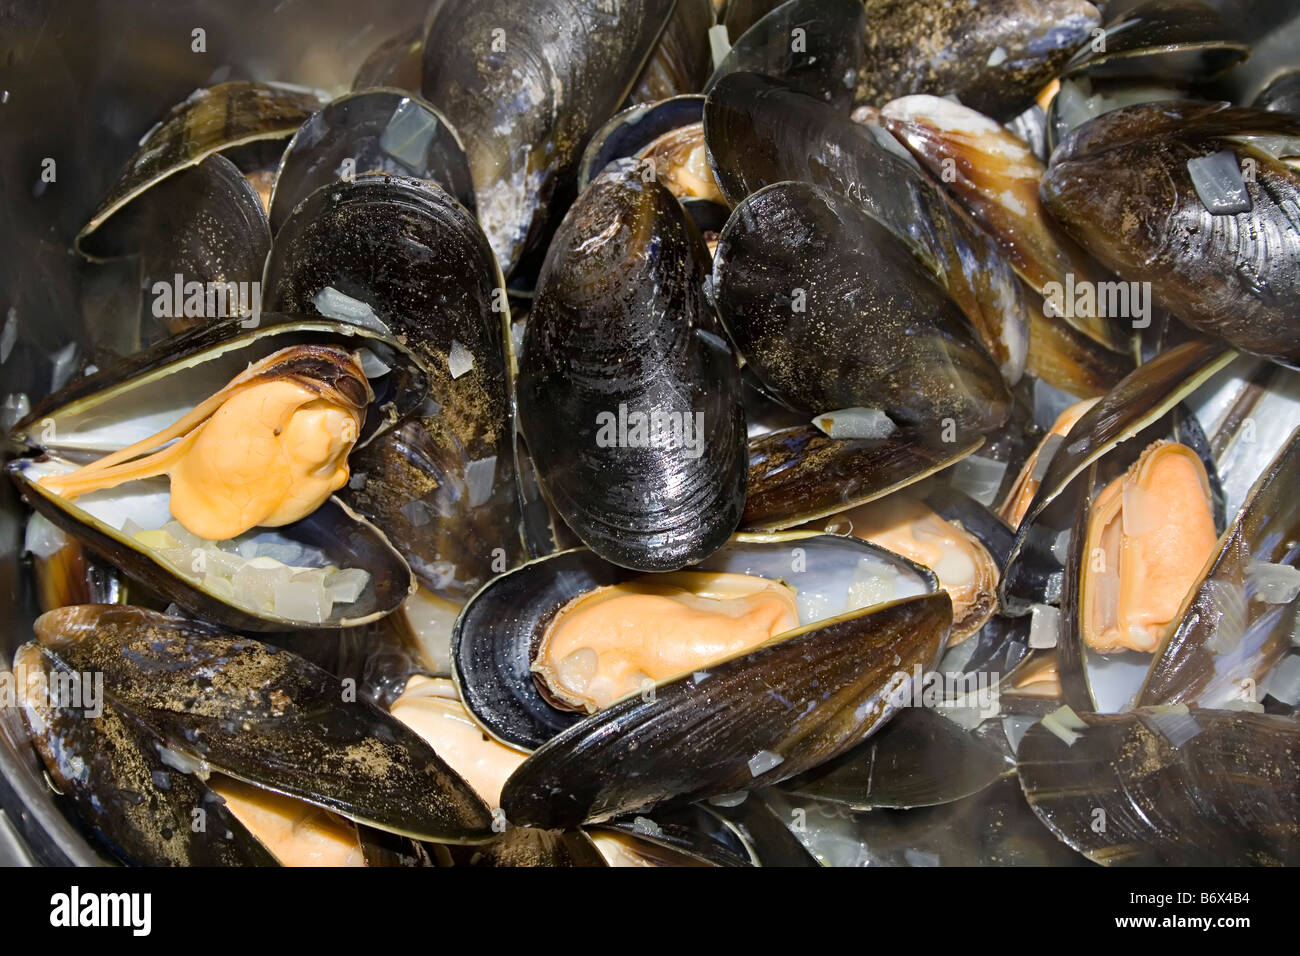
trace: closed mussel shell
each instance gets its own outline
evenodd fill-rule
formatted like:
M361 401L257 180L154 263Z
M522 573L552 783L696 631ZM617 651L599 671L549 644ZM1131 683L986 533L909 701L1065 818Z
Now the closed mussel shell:
M880 408L897 423L935 431L951 425L957 439L969 440L1000 425L1009 415L1011 400L996 364L975 337L956 305L892 232L855 203L804 183L778 183L749 197L734 212L720 238L714 269L714 296L728 334L766 389L789 407L815 414L853 407ZM810 372L808 356L818 356L821 364Z
M341 680L288 651L223 632L209 625L129 606L83 605L46 613L34 625L40 645L72 671L102 673L109 700L195 768L211 767L239 780L320 806L358 822L414 838L442 842L481 842L491 837L489 810L467 785L412 730L365 700L352 701Z
M673 570L699 560L719 548L737 525L744 499L746 438L736 360L703 290L709 257L698 232L671 194L655 181L643 182L635 165L613 167L594 180L568 213L550 248L527 325L518 384L520 424L544 491L564 520L589 547L611 562L642 570Z

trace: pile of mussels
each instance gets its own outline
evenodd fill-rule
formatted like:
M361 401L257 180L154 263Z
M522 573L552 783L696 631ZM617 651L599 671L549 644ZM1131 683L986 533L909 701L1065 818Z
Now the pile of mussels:
M1252 104L1224 102L1215 90L1251 53L1227 17L1193 0L1093 4L1082 0L789 0L440 0L420 31L382 44L341 96L276 83L230 82L197 91L154 126L74 245L101 275L124 277L110 305L118 343L13 428L9 475L31 509L26 540L41 617L12 664L27 729L57 799L107 854L128 864L645 865L1300 862L1300 93L1300 59Z

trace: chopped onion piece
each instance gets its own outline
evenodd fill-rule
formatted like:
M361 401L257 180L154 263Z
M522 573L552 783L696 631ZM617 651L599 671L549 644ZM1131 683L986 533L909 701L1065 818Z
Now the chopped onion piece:
M331 572L325 579L325 587L334 603L347 604L355 602L360 596L369 582L370 576L368 572L362 569L351 568Z
M367 348L358 349L358 355L363 373L369 379L375 379L383 376L392 368L378 357L374 352Z
M389 327L377 317L371 306L364 302L346 295L330 286L326 286L312 298L312 303L321 315L341 321L346 322L387 335L391 334Z
M1050 605L1040 604L1034 604L1031 610L1031 620L1029 638L1029 647L1035 649L1047 649L1056 647L1058 642L1059 626L1059 609Z
M956 464L951 471L953 485L987 507L991 507L995 501L1007 468L1007 463L978 455L970 455Z
M1011 715L1003 718L1002 725L1008 744L1013 754L1017 753L1020 743L1028 729L1038 722L1032 717Z
M1078 731L1086 730L1087 726L1067 704L1047 715L1041 720L1041 724L1070 747L1082 736Z
M379 146L386 154L402 163L412 173L421 174L427 165L427 155L438 128L438 119L433 113L408 98L403 98L394 112L379 140Z
M24 551L32 554L39 559L49 559L67 544L69 540L65 533L41 514L33 513L26 526L24 545Z
M1212 636L1204 645L1212 654L1229 654L1235 649L1245 632L1248 619L1244 587L1239 584L1219 579L1211 579L1204 582L1202 590L1210 599L1216 614L1212 627Z
M1186 165L1198 196L1207 210L1215 215L1228 215L1249 212L1253 207L1235 152L1229 148L1207 156L1188 160Z
M1277 664L1267 678L1266 693L1281 702L1293 706L1300 704L1300 655L1290 653Z
M470 462L466 468L465 479L470 507L477 507L485 503L490 499L495 479L496 455Z
M1289 565L1251 561L1246 570L1246 577L1248 582L1253 585L1256 599L1269 604L1280 605L1291 604L1300 593L1300 569Z
M323 586L291 581L277 586L274 596L274 613L281 618L312 623L322 623L327 619L331 611L330 600Z
M821 415L813 419L813 424L829 437L836 439L886 439L896 431L896 426L882 410L872 408L852 407Z
M772 770L784 762L784 758L769 750L761 750L746 762L752 777L756 778Z
M458 340L453 340L449 350L447 362L449 371L453 379L457 379L474 367L474 357Z
M722 24L718 24L709 28L708 35L713 65L715 69L720 65L730 51L731 46L726 26Z
M1153 707L1146 718L1146 722L1156 731L1166 738L1174 748L1178 748L1199 734L1202 729L1191 715L1188 708L1184 703L1165 707Z

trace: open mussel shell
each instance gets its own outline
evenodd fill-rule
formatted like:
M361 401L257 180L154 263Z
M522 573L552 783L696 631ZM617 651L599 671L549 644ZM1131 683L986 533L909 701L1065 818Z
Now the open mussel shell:
M1108 113L1077 128L1056 151L1041 188L1047 208L1077 242L1128 281L1147 283L1156 302L1199 331L1223 337L1234 346L1291 367L1300 367L1300 231L1297 227L1300 173L1266 151L1260 137L1300 135L1300 122L1285 114L1188 101L1128 107ZM1195 164L1210 164L1198 180Z
M263 312L257 316L235 317L209 322L139 352L92 375L79 377L47 398L11 430L10 437L32 448L54 450L67 454L103 454L145 438L221 388L241 370L276 351L293 345L333 345L369 353L364 365L374 398L356 443L361 447L419 409L428 388L428 377L412 350L378 329L316 315Z
M362 824L417 839L451 843L482 842L490 838L491 814L481 800L414 732L372 704L352 699L343 681L287 651L222 632L208 624L176 618L135 607L90 605L65 608L42 616L34 626L41 646L75 672L103 673L107 701L127 712L195 770L210 768L255 786L320 806Z
M881 109L881 121L980 223L995 238L1019 274L1037 295L1062 295L1074 283L1095 283L1104 277L1085 252L1057 230L1040 203L1039 186L1047 167L1021 141L988 116L940 97L917 95L893 100ZM1124 352L1128 346L1123 325L1096 308L1080 315L1057 298L1056 316L1111 351Z
M1245 59L1249 53L1249 45L1239 36L1236 28L1217 10L1199 0L1146 0L1131 7L1106 25L1104 36L1080 46L1060 73L1064 79L1083 72L1092 77L1110 77L1166 79L1183 78L1195 80L1214 76Z
M1004 123L1023 111L1100 24L1097 8L1085 0L989 0L977 4L955 5L943 0L866 0L867 36L866 66L859 81L856 102L877 106L907 94L955 95L959 101Z
M627 697L568 729L535 751L506 782L501 805L510 822L547 827L599 821L660 804L688 803L714 795L763 787L794 776L840 754L877 730L896 708L895 695L910 683L910 666L931 667L943 647L951 620L951 605L946 593L934 593L876 606L799 628L753 650L655 686L655 694Z
M75 239L78 250L94 259L96 253L87 240L113 214L155 184L181 170L197 164L210 155L263 140L288 138L322 103L315 93L299 88L260 83L236 81L198 90L177 106L141 140L137 152L110 193Z
M1089 533L1102 518L1104 488L1152 456L1198 459L1208 491L1208 515L1190 506L1184 519L1186 524L1171 530L1186 541L1212 542L1225 526L1222 497L1214 462L1199 422L1180 407L1133 438L1118 445L1085 471L1069 496L1060 500L1073 502L1073 521L1067 526L1069 545L1063 563L1056 650L1062 702L1079 711L1113 713L1131 708L1153 659L1149 652L1124 649L1132 646L1121 638L1119 647L1102 651L1085 640L1085 625L1106 593L1099 572L1106 566L1106 553ZM1123 520L1128 533L1136 539L1146 532L1138 515L1144 510L1138 487L1122 492L1132 500L1123 506L1113 520ZM1036 549L1040 539L1030 535L1030 550L1044 568L1056 568L1060 550L1054 548L1051 562ZM1149 609L1165 596L1150 594L1142 604ZM1057 517L1050 508L1041 525L1051 527ZM1122 517L1122 508L1134 509Z
M352 174L383 173L429 181L436 183L472 212L476 205L468 161L458 135L435 108L416 95L394 89L369 89L337 98L307 119L290 141L281 160L268 212L273 233L279 229L297 205L319 187L338 181L343 164L350 161Z
M926 431L902 429L883 439L832 439L815 426L803 425L770 432L750 440L748 490L740 526L749 531L773 531L793 527L880 498L950 467L980 449L984 440L978 437L963 443L943 443Z
M428 399L414 417L351 457L355 481L340 493L348 503L376 522L401 550L425 585L442 596L463 600L493 574L514 563L522 548L518 529L509 375L512 363L507 297L492 251L472 215L442 189L426 182L376 174L323 186L301 203L277 234L263 284L268 307L311 313L347 315L403 340L430 376Z
M698 92L707 80L713 64L709 34L715 23L714 0L677 0L673 13L629 95L632 104L657 102L671 97Z
M763 16L734 41L730 50L714 71L703 90L707 93L724 77L732 73L747 72L773 77L846 113L852 104L859 73L864 63L867 38L867 19L863 4L857 0L790 0Z
M1041 600L1052 576L1059 576L1060 556L1052 557L1060 533L1073 525L1078 501L1066 493L1091 465L1122 443L1142 433L1166 416L1173 408L1232 360L1234 353L1213 341L1197 340L1160 354L1130 374L1079 419L1053 456L1017 532L1017 538L1004 570L998 594L1004 612L1016 615L1028 613L1034 600Z
M112 495L116 489L87 495L73 503L59 497L39 482L40 478L68 470L46 458L14 460L7 468L26 504L142 585L189 611L228 628L258 632L294 631L305 628L341 628L363 625L394 611L416 586L408 565L378 529L338 500L331 497L306 518L276 529L276 542L320 550L335 567L365 569L371 577L364 591L352 603L332 605L329 617L321 621L288 618L252 605L241 593L209 589L196 574L187 574L159 552L141 544L122 530L121 523L129 519L146 528L160 527L168 520L166 488L151 487L143 494Z
M1179 623L1165 636L1151 663L1136 705L1189 704L1202 707L1223 707L1235 700L1259 700L1258 685L1289 649L1296 632L1295 604L1282 597L1270 597L1265 579L1271 568L1284 565L1294 570L1300 561L1300 503L1295 492L1300 481L1300 433L1294 432L1282 452L1258 480L1227 533L1220 539L1217 554L1183 605Z
M581 152L591 133L610 117L627 96L675 9L672 0L620 0L619 4L574 6L566 0L546 0L522 6L510 0L442 0L430 11L421 90L460 132L468 155L483 228L505 273L511 273L524 253L542 236L552 202L571 186Z
M547 498L581 540L608 561L646 571L673 570L701 560L723 544L738 524L744 499L746 435L736 361L712 307L702 292L710 258L699 233L673 196L655 181L643 182L636 164L621 164L599 175L570 209L549 248L527 324L517 388L521 429Z
M52 781L80 819L115 857L128 864L152 866L183 865L275 865L276 861L198 777L165 762L158 739L115 702L99 701L97 707L60 706L54 688L74 680L90 682L90 675L77 674L55 654L33 642L20 647L14 660L18 704L24 709L33 743ZM193 827L196 813L203 814L205 827Z
M900 143L881 126L857 123L832 107L768 77L739 72L723 78L706 98L704 122L706 141L717 184L729 204L736 206L763 187L786 181L809 183L858 205L893 234L947 290L994 359L1007 383L1015 383L1023 372L1028 345L1023 289L1011 266L992 239L932 181Z
M550 623L576 596L635 579L638 574L608 562L586 549L576 549L529 562L494 579L467 604L455 624L452 640L454 675L465 706L494 737L513 747L531 751L582 720L585 715L579 711L558 709L540 690L531 667ZM847 612L852 581L862 562L883 563L896 578L894 596L905 597L929 592L938 587L932 574L903 558L861 541L830 535L794 532L768 536L741 536L690 570L746 574L786 583L804 595L809 611L800 610L802 626L827 615Z
M879 408L898 424L938 431L948 427L959 441L969 441L1005 422L1012 402L996 364L941 286L893 233L858 205L809 184L789 182L766 187L739 205L721 234L714 262L713 297L732 341L765 388L786 406L815 414L853 407ZM804 356L825 356L821 365L810 373Z
M1024 793L1038 818L1067 844L1097 863L1137 865L1295 865L1300 859L1300 791L1294 783L1300 774L1300 727L1292 718L1240 712L1193 709L1185 713L1149 709L1124 715L1079 715L1086 725L1070 745L1040 723L1027 731L1018 748L1018 773Z
M1008 756L930 707L906 707L874 736L843 755L780 785L784 793L846 805L855 810L882 808L902 809L930 806L955 801L976 793L1015 770Z
M577 186L580 192L614 160L633 158L665 134L702 122L705 97L700 94L684 94L655 102L636 104L618 113L595 133L585 148L578 170Z
M128 521L147 531L163 527L171 518L166 477L133 481L68 500L40 483L41 476L65 472L76 464L126 447L153 434L211 396L247 366L289 346L338 346L369 352L376 400L368 410L359 440L368 441L399 418L411 414L423 400L427 376L402 345L369 329L316 317L265 314L260 323L246 329L239 318L197 328L152 347L93 376L83 377L45 400L12 434L42 456L15 460L7 467L26 503L69 535L149 588L186 609L230 628L257 631L284 631L313 627L338 628L365 624L394 610L415 587L408 565L377 528L333 497L310 515L273 531L274 540L320 550L335 567L364 569L371 579L354 603L334 605L324 621L297 620L260 609L239 591L207 587L197 565L179 569L175 557L143 544L126 531ZM324 367L308 356L303 370L314 374ZM253 529L245 535L250 541L260 533ZM187 560L200 560L188 551Z

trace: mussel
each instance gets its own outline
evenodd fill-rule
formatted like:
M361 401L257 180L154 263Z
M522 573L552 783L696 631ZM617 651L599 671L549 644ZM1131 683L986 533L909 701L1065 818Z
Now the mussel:
M814 414L857 406L881 409L899 424L947 434L952 442L971 439L1002 424L1009 412L1010 400L998 368L948 295L890 230L854 203L812 185L789 182L766 187L742 202L724 228L714 263L713 296L730 337L765 388L787 406ZM825 356L825 363L811 375L802 364L806 355Z
M377 523L402 552L426 587L443 597L461 601L492 575L514 565L521 550L517 513L509 375L513 364L506 293L488 242L470 213L436 184L379 174L368 174L320 187L300 204L278 233L263 283L268 306L356 321L404 341L429 378L428 394L415 415L360 451L351 462L355 478L340 496Z
M1228 711L1148 708L1139 713L1116 715L1079 714L1079 727L1060 736L1041 724L1029 729L1018 749L1018 772L1022 788L1035 814L1063 841L1097 863L1109 865L1295 865L1300 848L1295 835L1300 819L1300 792L1294 784L1300 772L1300 731L1290 718Z
M857 0L788 0L764 15L733 42L730 50L717 66L704 89L706 93L730 73L749 72L780 79L794 88L846 112L852 103L865 58L868 39L867 18L862 3Z
M897 708L896 696L912 679L903 668L914 663L926 668L941 650L952 615L947 594L930 594L876 606L786 633L754 650L655 686L654 695L627 697L553 738L532 754L506 782L501 805L509 821L545 826L592 822L655 805L686 803L709 796L773 784L826 761L864 739Z
M108 219L155 184L217 152L227 152L266 140L288 138L321 104L316 93L287 86L246 82L232 82L198 90L171 110L164 119L146 134L124 173L76 238L77 248L88 256L98 257L91 237Z
M320 186L358 175L378 172L435 182L472 212L476 205L468 161L456 131L436 109L416 95L393 89L369 89L337 98L309 117L292 137L281 158L267 210L273 234L279 230L296 206Z
M955 95L961 102L1002 122L1010 119L1032 104L1035 97L1101 23L1096 7L1085 0L1003 0L965 5L948 3L943 0L866 0L868 39L865 64L857 92L857 102L878 106L906 94Z
M1078 243L1131 282L1146 282L1158 303L1198 330L1223 337L1234 346L1291 367L1300 367L1300 204L1300 173L1267 152L1267 135L1295 137L1300 131L1295 119L1283 114L1180 100L1115 110L1078 128L1058 148L1041 187L1046 207Z
M912 597L936 589L932 574L904 558L860 541L802 531L769 536L742 536L701 563L679 574L642 576L609 563L583 548L532 561L494 580L469 602L456 623L453 635L454 674L467 708L492 735L510 746L530 751L581 720L588 709L599 710L626 694L647 694L656 683L681 671L706 669L712 659L754 647L785 632L879 603ZM587 695L599 690L599 700Z
M726 75L707 95L704 117L705 137L718 186L727 202L735 207L764 187L787 181L810 183L858 206L893 236L937 279L959 307L1009 384L1016 382L1024 371L1028 343L1024 297L1019 281L994 242L932 182L894 138L881 127L858 124L843 113L774 79L746 73Z
M1296 564L1300 554L1296 523L1295 478L1300 461L1300 437L1295 431L1277 458L1266 468L1193 585L1186 588L1172 623L1161 631L1153 660L1137 701L1139 705L1193 704L1204 707L1224 707L1239 699L1258 703L1263 679L1283 657L1296 632L1296 589L1300 584Z
M114 850L137 862L184 862L204 853L265 864L269 856L226 816L241 813L234 801L224 805L207 779L214 771L236 781L223 791L257 800L240 783L316 806L362 824L421 839L443 842L481 842L492 837L487 806L413 733L371 704L353 700L343 682L287 651L232 636L207 625L132 607L90 605L63 608L40 617L35 627L38 641L21 649L18 664L34 666L37 679L46 674L103 675L102 714L88 708L85 688L74 699L48 680L26 699L29 725L51 772L71 789L92 824ZM209 812L217 815L202 828L190 826L193 817Z
M43 455L15 460L8 468L26 501L67 533L181 606L229 626L257 630L360 624L392 611L414 587L409 569L381 532L330 496L349 481L349 452L419 406L427 382L422 370L397 341L327 319L266 315L256 328L245 329L237 319L185 333L53 395L13 432Z
M607 559L640 570L674 570L704 558L723 544L739 522L745 487L745 433L735 358L703 289L709 257L698 232L671 194L654 179L645 182L636 163L623 163L595 178L570 210L550 246L527 323L518 386L521 428L544 491L565 522L588 546Z

